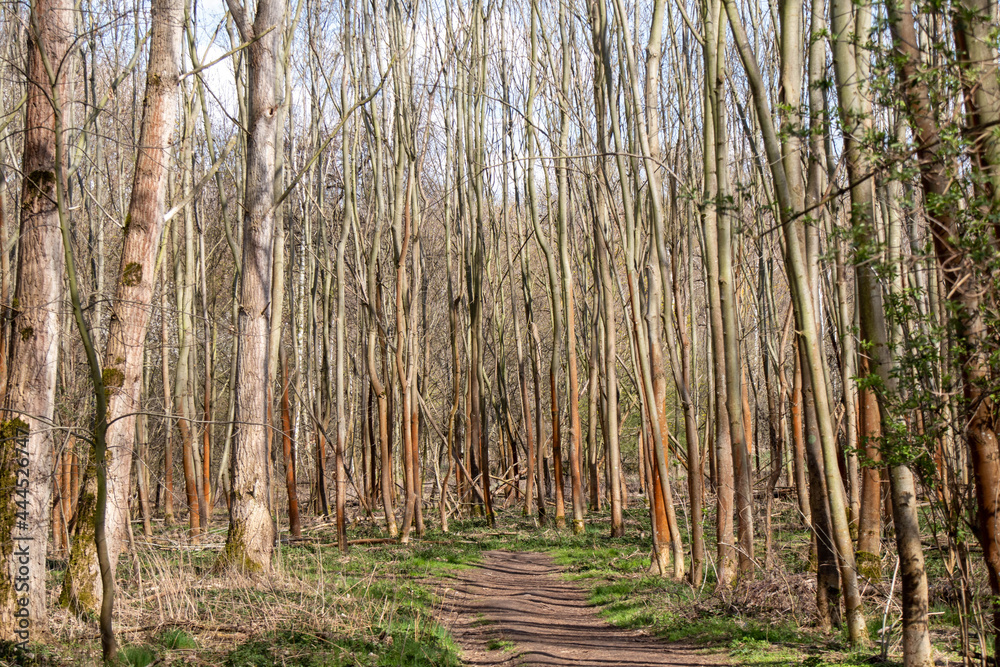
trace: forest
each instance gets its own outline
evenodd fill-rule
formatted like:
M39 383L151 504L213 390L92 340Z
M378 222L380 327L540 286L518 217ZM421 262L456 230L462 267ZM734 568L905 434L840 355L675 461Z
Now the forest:
M16 0L0 7L0 665L617 665L1000 665L1000 9L994 0Z

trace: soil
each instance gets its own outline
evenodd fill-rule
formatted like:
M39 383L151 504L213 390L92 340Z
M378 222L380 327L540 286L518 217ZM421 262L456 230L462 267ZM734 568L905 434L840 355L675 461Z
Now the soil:
M616 628L599 618L595 608L588 606L585 592L578 586L559 577L561 570L546 553L485 552L480 566L458 571L456 578L440 583L438 591L443 600L439 610L439 620L450 632L461 649L464 663L471 666L525 666L530 665L592 667L667 665L675 667L727 665L722 655L705 655L700 647L666 643L641 631Z

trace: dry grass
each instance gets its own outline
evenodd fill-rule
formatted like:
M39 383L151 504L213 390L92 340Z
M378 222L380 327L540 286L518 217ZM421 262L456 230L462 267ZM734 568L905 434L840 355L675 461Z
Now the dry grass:
M230 571L217 573L212 566L223 545L224 535L208 535L201 544L188 544L180 531L175 530L157 535L152 541L136 541L134 551L123 555L118 567L115 624L120 646L152 645L157 648L166 665L181 659L183 664L218 665L236 645L289 629L301 629L326 637L349 637L369 633L374 621L384 620L392 614L391 601L370 599L369 590L377 575L374 566L366 577L348 578L330 568L335 548L321 544L298 546L280 545L275 568L265 574L248 576ZM58 664L96 664L100 661L96 619L79 618L56 605L61 575L50 584L50 636L44 640ZM157 645L165 632L180 628L197 642L197 649L168 650Z

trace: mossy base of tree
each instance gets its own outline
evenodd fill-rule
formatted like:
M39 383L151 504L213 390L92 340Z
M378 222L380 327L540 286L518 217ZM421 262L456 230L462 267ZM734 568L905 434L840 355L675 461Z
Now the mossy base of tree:
M231 524L225 547L214 564L213 569L216 573L233 572L252 575L261 573L270 568L270 563L261 563L251 557L247 551L243 530Z
M16 516L15 493L17 483L15 446L15 440L27 437L29 425L19 418L0 421L0 535L6 536L13 534ZM4 575L0 577L0 609L7 609L12 603L14 594L13 583L4 570ZM5 561L13 551L13 541L5 539L0 547L0 559ZM0 621L0 627L4 626L4 621Z
M97 562L94 516L96 505L96 457L92 448L84 474L83 487L77 510L77 523L75 528L67 566L58 603L61 607L66 608L81 618L98 618L100 611L100 572Z
M859 574L876 582L881 581L882 577L881 558L875 554L863 551L858 551L855 556L856 560L856 564Z

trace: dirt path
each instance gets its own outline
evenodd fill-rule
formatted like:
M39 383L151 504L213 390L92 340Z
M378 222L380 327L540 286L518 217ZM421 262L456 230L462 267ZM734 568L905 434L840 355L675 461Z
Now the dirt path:
M587 606L585 593L581 588L559 577L560 569L546 553L484 552L484 559L479 567L459 571L457 578L443 583L438 591L443 600L440 610L440 620L450 631L462 650L465 664L477 666L499 666L532 665L590 667L665 665L677 667L698 666L721 666L727 663L719 656L698 654L696 648L665 643L641 632L616 628L599 618L595 609Z

